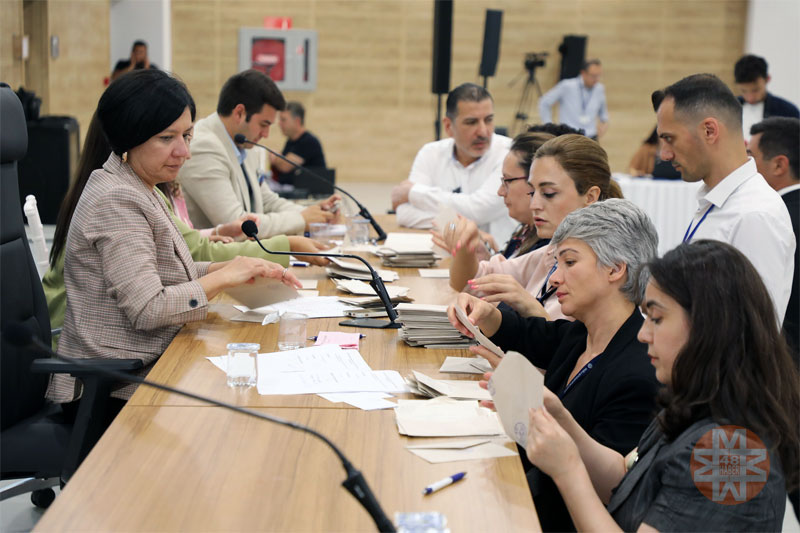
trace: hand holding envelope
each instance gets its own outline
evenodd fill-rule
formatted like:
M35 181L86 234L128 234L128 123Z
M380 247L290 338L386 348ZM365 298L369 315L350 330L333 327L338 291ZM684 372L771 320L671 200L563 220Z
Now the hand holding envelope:
M523 356L517 352L508 351L489 381L488 389L493 399L497 413L506 432L509 436L522 446L526 446L529 424L529 409L541 407L543 403L544 387L544 376Z

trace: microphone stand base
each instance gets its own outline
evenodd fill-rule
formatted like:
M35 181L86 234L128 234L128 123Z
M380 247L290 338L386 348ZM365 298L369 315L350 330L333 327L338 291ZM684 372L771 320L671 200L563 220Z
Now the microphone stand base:
M387 321L371 318L353 318L355 319L345 320L340 322L339 325L344 326L357 327L375 329L397 329L401 328L401 324L396 322Z

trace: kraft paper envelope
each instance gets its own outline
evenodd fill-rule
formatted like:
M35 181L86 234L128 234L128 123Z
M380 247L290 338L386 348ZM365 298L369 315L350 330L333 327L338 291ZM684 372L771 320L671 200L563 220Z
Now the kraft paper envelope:
M503 434L503 428L496 414L490 410L480 406L474 401L460 401L445 397L440 397L430 400L410 400L398 399L398 406L395 410L396 420L400 434L409 436L424 437L455 437L497 435Z
M448 356L438 371L444 373L457 373L480 374L492 371L492 369L488 362L483 357L473 357L469 358Z
M479 439L464 440L405 446L409 451L431 463L438 463L496 458L516 456L518 452L510 449L503 445L503 441L495 441Z
M523 356L517 352L509 351L497 368L489 382L489 391L492 396L499 417L507 434L519 444L524 447L526 443L529 423L529 409L541 407L543 400L544 376Z
M269 278L258 277L253 283L248 283L234 287L226 288L225 292L237 301L251 309L257 308L300 297L296 289L283 284L280 280Z
M503 351L491 341L474 325L469 320L465 312L457 303L454 307L458 319L474 336L479 343L496 355L502 358L504 355Z
M487 390L480 388L478 381L460 380L438 380L416 371L412 371L414 377L417 382L433 390L443 396L460 399L490 400L491 396Z

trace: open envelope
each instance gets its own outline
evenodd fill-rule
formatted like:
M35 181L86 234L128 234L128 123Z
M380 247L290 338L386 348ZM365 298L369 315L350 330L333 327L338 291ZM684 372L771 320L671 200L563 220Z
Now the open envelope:
M416 371L412 371L417 386L424 395L435 396L439 395L459 399L490 400L491 396L487 390L480 388L478 381L464 380L438 380Z
M253 283L248 283L225 289L226 293L239 302L252 309L300 297L296 289L283 284L280 280L269 278L258 277Z
M492 371L491 365L483 357L468 357L470 358L448 356L438 371L444 373L457 373L480 374Z
M478 439L469 439L449 440L423 444L417 444L405 446L409 451L431 463L437 463L516 456L517 452L505 446L503 442L511 442L505 439L495 439L482 438Z
M495 404L497 413L507 434L519 444L524 447L526 443L529 423L529 409L541 407L543 400L544 375L523 356L517 352L508 351L489 382L489 391Z
M462 324L472 333L479 344L488 349L497 356L502 358L504 355L503 351L491 341L474 325L469 320L465 312L457 303L454 307L457 317Z
M474 401L460 401L445 397L440 397L429 400L410 400L398 399L398 406L395 410L396 421L400 434L421 437L452 437L496 435L503 435L503 428L495 412L480 406Z

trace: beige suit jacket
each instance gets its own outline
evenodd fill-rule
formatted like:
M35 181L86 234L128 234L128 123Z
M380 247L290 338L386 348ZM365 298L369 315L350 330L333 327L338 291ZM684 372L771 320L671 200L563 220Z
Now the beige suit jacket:
M196 123L191 146L192 157L183 166L178 177L183 189L190 218L195 227L202 228L212 227L235 220L248 212L259 214L259 238L265 238L282 234L304 234L305 221L300 213L301 207L280 197L269 189L267 184L259 184L258 148L250 149L244 163L254 195L254 202L251 203L247 184L238 159L238 155L231 138L216 112Z
M209 308L206 294L197 279L207 272L209 263L195 263L183 238L173 222L162 199L153 191L117 156L112 154L102 168L92 173L77 205L69 229L65 251L64 276L67 298L65 319L58 352L74 357L96 357L114 359L137 358L144 360L146 374L186 322L205 319ZM70 401L81 395L76 380L66 375L55 375L51 379L46 396L56 402ZM128 399L136 387L128 385L114 391L113 396Z

